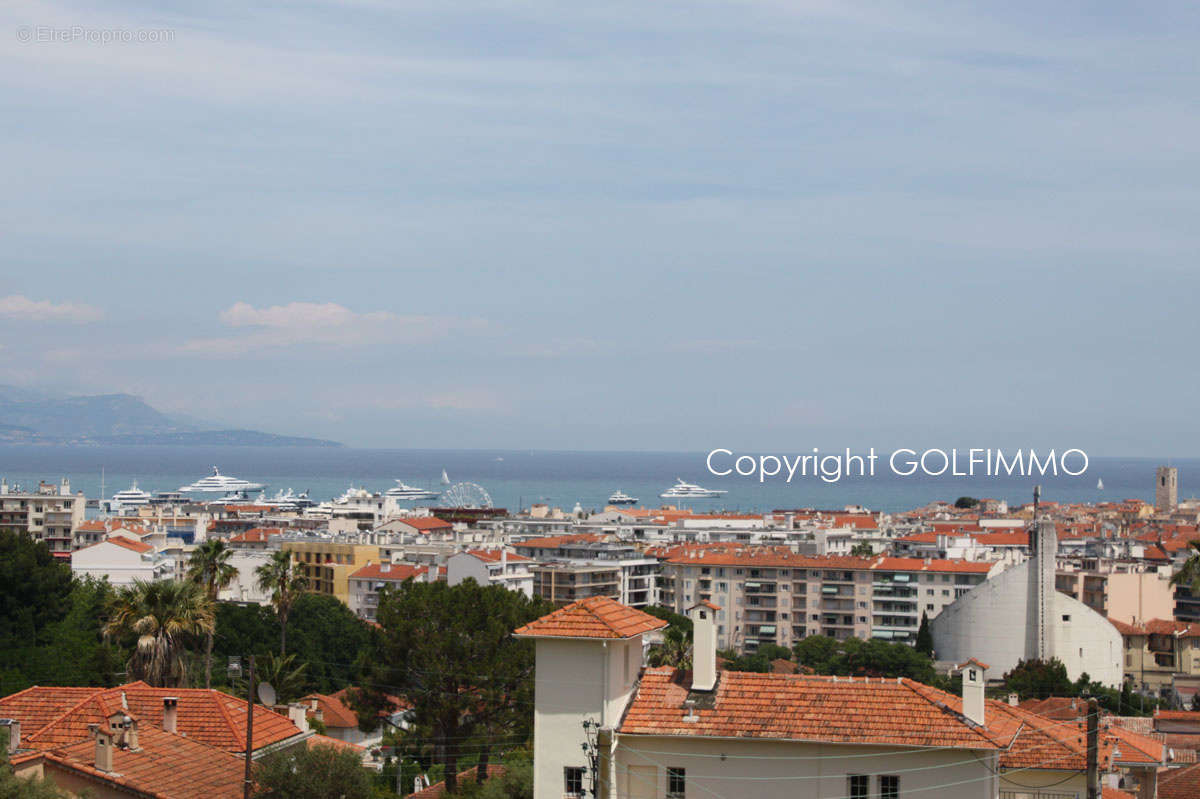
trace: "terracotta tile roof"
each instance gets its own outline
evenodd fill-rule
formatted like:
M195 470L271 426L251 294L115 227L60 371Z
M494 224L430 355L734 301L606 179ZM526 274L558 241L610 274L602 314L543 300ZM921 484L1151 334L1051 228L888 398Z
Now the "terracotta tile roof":
M465 552L487 562L499 562L501 559L501 550L469 550ZM525 556L511 552L507 554L507 560L513 562L520 562L530 561L531 559Z
M833 555L819 556L800 555L786 546L749 546L730 543L700 545L679 545L655 553L672 564L764 567L769 568L803 568L919 572L987 574L994 567L995 563L948 559L877 556L869 558Z
M398 563L385 564L369 563L349 575L351 579L366 579L401 582L427 573L427 568L414 566L410 564ZM385 572L384 566L388 567Z
M325 735L315 734L306 740L306 747L313 748L319 746L330 746L336 749L347 749L352 751L361 752L366 751L365 747Z
M36 686L0 700L0 716L17 718L22 724L22 737L31 748L48 749L88 737L87 724L101 723L114 713L123 711L140 722L142 728L161 727L164 697L177 697L177 731L188 738L232 752L245 751L246 701L215 690L154 688L141 681L109 689ZM300 730L287 718L263 706L255 705L253 746L255 750L300 734Z
M712 701L700 703L693 710L695 721L686 720L691 673L669 668L647 670L621 724L621 734L748 738L925 747L998 749L1008 744L1015 731L994 733L991 729L973 725L948 706L951 695L909 680L874 680L722 671Z
M1183 768L1169 770L1158 775L1158 791L1157 796L1161 799L1200 799L1200 763Z
M1105 786L1102 786L1101 791L1101 799L1137 799L1133 794L1118 789Z
M596 596L575 602L519 628L513 634L519 636L620 639L634 636L667 626L667 622L619 603L607 597Z
M1087 715L1087 704L1086 700L1070 697L1049 697L1042 699L1028 699L1021 702L1018 707L1026 711L1054 720L1073 720L1083 718Z
M1160 709L1155 711L1154 720L1189 721L1200 724L1200 712L1196 711L1174 710L1164 710Z
M1109 621L1124 635L1166 635L1178 638L1200 638L1200 624L1164 619L1152 619L1141 625L1133 625L1110 618Z
M410 794L409 799L438 799L444 795L446 791L445 781L440 781L423 790ZM477 779L478 766L458 773L457 778L460 786L467 783L474 783ZM488 780L505 775L506 769L503 765L492 764L487 767Z
M278 527L263 528L261 527L256 527L234 535L229 538L229 543L267 543L270 535L283 535L283 529Z
M316 718L319 709L322 723L327 727L348 728L358 728L358 718L354 711L343 702L341 697L313 693L305 696L299 701L307 705L306 714L309 718ZM317 705L316 711L311 707L314 701Z
M400 522L409 526L415 529L424 531L446 529L452 529L454 525L437 517L427 516L425 517L406 517L399 520Z
M517 542L511 545L515 548L537 549L548 548L556 548L565 544L586 543L598 543L607 539L604 535L593 533L582 533L557 536L553 536L530 539L521 542Z
M95 744L92 737L43 753L50 778L57 767L87 776L89 780L112 784L145 796L167 799L235 799L243 794L244 760L239 757L180 735L169 734L153 728L143 728L139 725L139 751L113 747L113 772L102 772L95 768Z

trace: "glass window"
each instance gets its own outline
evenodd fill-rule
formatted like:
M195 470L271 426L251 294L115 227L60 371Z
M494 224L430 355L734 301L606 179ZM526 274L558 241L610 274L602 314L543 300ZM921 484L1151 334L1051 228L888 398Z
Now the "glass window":
M849 799L869 799L869 784L870 778L866 775L848 775L847 780L847 792Z
M668 781L667 796L671 799L684 799L685 795L686 775L686 771L684 768L672 767L667 767L667 774Z
M889 775L881 775L879 778L879 795L880 799L898 799L900 795L900 780L899 776Z
M580 767L564 767L564 792L567 796L578 797L583 795L583 782L584 768Z

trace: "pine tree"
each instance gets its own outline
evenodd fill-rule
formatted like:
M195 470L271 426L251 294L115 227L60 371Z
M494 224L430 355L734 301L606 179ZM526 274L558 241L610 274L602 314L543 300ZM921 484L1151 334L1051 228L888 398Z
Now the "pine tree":
M915 650L932 658L934 651L934 646L927 613L923 613L915 643Z

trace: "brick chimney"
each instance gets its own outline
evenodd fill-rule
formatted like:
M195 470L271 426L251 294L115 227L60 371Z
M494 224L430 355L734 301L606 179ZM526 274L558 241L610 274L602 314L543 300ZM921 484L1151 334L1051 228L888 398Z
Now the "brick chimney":
M956 668L962 675L963 715L972 722L979 725L985 725L985 704L986 672L989 666L973 658Z
M177 708L178 698L169 696L163 698L163 720L162 727L164 731L173 734L177 733L177 729L178 713Z
M709 602L701 602L689 609L688 614L693 623L693 652L692 691L712 691L715 687L717 679L716 658L716 635L715 614L719 607Z
M97 770L107 773L113 771L113 759L114 737L109 731L96 724L89 724L88 728L95 741L95 750L94 765Z
M8 737L7 750L10 755L16 753L20 748L20 722L16 719L5 718L0 720L0 727L6 727L8 731Z

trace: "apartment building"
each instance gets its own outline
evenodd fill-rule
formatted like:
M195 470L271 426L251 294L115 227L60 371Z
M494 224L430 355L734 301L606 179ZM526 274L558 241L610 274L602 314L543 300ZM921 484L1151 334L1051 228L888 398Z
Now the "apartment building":
M385 562L380 563L368 563L354 571L349 577L347 605L358 617L372 621L376 619L381 591L388 585L396 586L410 579L426 579L429 569L409 564Z
M70 553L72 573L79 577L91 577L97 579L106 579L114 586L131 586L135 580L152 581L175 577L175 563L173 559L165 556L148 543L121 535L112 535L106 539L74 552Z
M1155 694L1164 699L1183 698L1190 700L1200 686L1200 624L1196 624L1166 619L1154 619L1138 624L1130 624L1114 619L1109 619L1122 635L1124 646L1124 666L1126 679L1132 682L1136 690Z
M481 585L494 584L500 585L510 590L520 592L531 598L534 594L534 576L530 568L532 561L527 557L501 549L481 549L460 552L453 555L446 561L446 578L449 585L454 586L469 578L474 580Z
M308 579L308 591L333 596L349 605L349 581L351 574L369 562L380 562L380 552L377 546L342 542L331 540L285 540L281 540L280 549L291 553L300 573Z
M718 646L752 653L766 642L787 647L805 636L824 635L840 639L855 637L914 643L923 614L932 618L953 601L987 579L998 564L948 560L884 557L804 556L782 547L741 548L705 547L668 550L664 561L660 604L680 613L696 602L710 601L723 608L716 613Z
M1169 618L1173 615L1175 600L1170 582L1171 567L1156 567L1151 564L1116 564L1109 562L1084 562L1092 568L1059 568L1056 574L1056 590L1082 602L1097 612L1111 619L1135 625L1149 619Z
M65 478L59 483L40 482L35 491L27 491L0 479L0 530L9 530L29 533L34 539L45 542L55 557L69 559L73 548L72 531L84 521L85 507L85 498L82 492L72 494L69 480Z
M609 596L631 607L643 607L659 603L659 559L640 551L633 544L612 540L599 534L576 534L527 540L513 545L515 549L546 564L565 564L551 569L535 570L535 593L539 592L537 580L539 572L546 592L538 594L556 601L570 601L595 595ZM572 592L572 581L579 583L580 591L596 589L593 593Z

